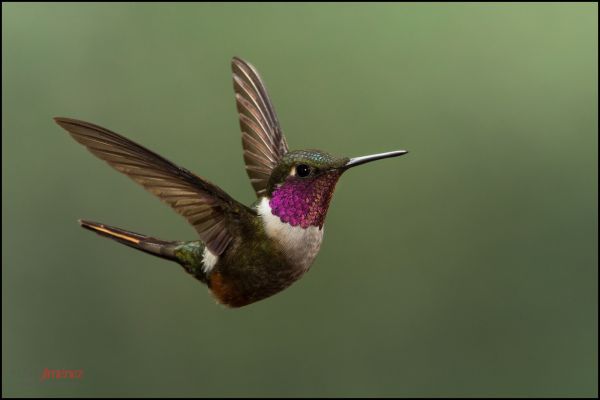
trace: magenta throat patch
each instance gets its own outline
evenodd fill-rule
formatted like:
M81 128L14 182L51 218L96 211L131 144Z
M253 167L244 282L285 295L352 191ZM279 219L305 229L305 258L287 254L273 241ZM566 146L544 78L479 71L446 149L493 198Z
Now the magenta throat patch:
M272 197L269 203L272 214L278 216L282 222L288 223L293 226L300 226L305 229L311 226L317 226L321 229L337 182L341 174L337 171L329 171L321 174L311 179L305 179L297 177L290 177L278 188L273 191Z

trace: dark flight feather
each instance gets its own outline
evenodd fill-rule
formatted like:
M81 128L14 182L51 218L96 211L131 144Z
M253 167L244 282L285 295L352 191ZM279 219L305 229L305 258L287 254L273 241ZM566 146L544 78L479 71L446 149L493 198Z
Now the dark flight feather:
M217 186L183 168L179 167L161 156L118 134L96 125L82 121L66 118L55 118L56 122L71 134L76 141L86 146L89 151L138 183L172 207L176 212L183 216L194 226L200 238L214 255L221 255L232 240L233 234L237 229L236 225L243 215L254 211L239 203Z
M247 172L257 196L265 195L269 179L272 171L284 154L288 152L288 146L280 126L273 106L268 95L266 88L256 69L250 64L236 57L232 61L232 65L234 88L242 135L242 141L244 152L244 158Z

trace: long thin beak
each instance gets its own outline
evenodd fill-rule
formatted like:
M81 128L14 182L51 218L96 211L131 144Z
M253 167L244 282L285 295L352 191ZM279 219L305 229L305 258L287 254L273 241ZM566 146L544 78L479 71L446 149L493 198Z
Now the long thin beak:
M399 151L394 151L365 156L358 157L352 158L342 167L344 170L363 164L373 161L382 159L386 158L397 157L404 155L409 152L405 150L397 150Z

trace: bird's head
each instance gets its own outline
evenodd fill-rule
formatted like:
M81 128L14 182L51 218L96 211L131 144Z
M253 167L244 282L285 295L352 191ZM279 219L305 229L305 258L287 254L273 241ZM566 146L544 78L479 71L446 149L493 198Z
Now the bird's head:
M340 176L350 168L380 159L401 156L408 152L403 150L352 158L335 156L319 150L301 150L289 151L287 143L265 85L254 66L235 56L232 61L233 81L240 124L246 169L259 200L258 209L262 216L276 215L283 223L306 229L312 226L322 228L330 201Z
M272 171L266 190L272 214L278 216L282 222L304 228L315 226L322 228L335 187L341 175L350 168L380 159L400 156L408 153L403 150L353 158L343 157L337 157L319 150L297 150L288 152L283 156Z

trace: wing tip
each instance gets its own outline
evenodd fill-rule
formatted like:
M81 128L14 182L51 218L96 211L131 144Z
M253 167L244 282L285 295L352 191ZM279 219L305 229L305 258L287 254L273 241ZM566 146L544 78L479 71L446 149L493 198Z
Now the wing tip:
M238 56L234 56L231 61L231 65L235 76L235 69L236 67L240 69L241 70L245 69L250 71L252 73L258 77L259 77L259 74L257 70L254 66L254 65L242 58Z
M248 64L244 59L238 56L233 56L231 60L231 63L234 64Z
M54 122L60 126L64 128L65 126L66 125L72 123L74 120L70 118L65 117L61 117L55 116L57 117L53 117Z
M76 128L97 128L95 129L102 128L97 127L90 123L84 121L66 117L53 117L54 122L64 129L71 133L75 133L72 131Z
M234 71L234 75L235 77L236 68L240 69L245 65L247 64L243 59L237 56L233 56L231 60L231 64L232 70Z

